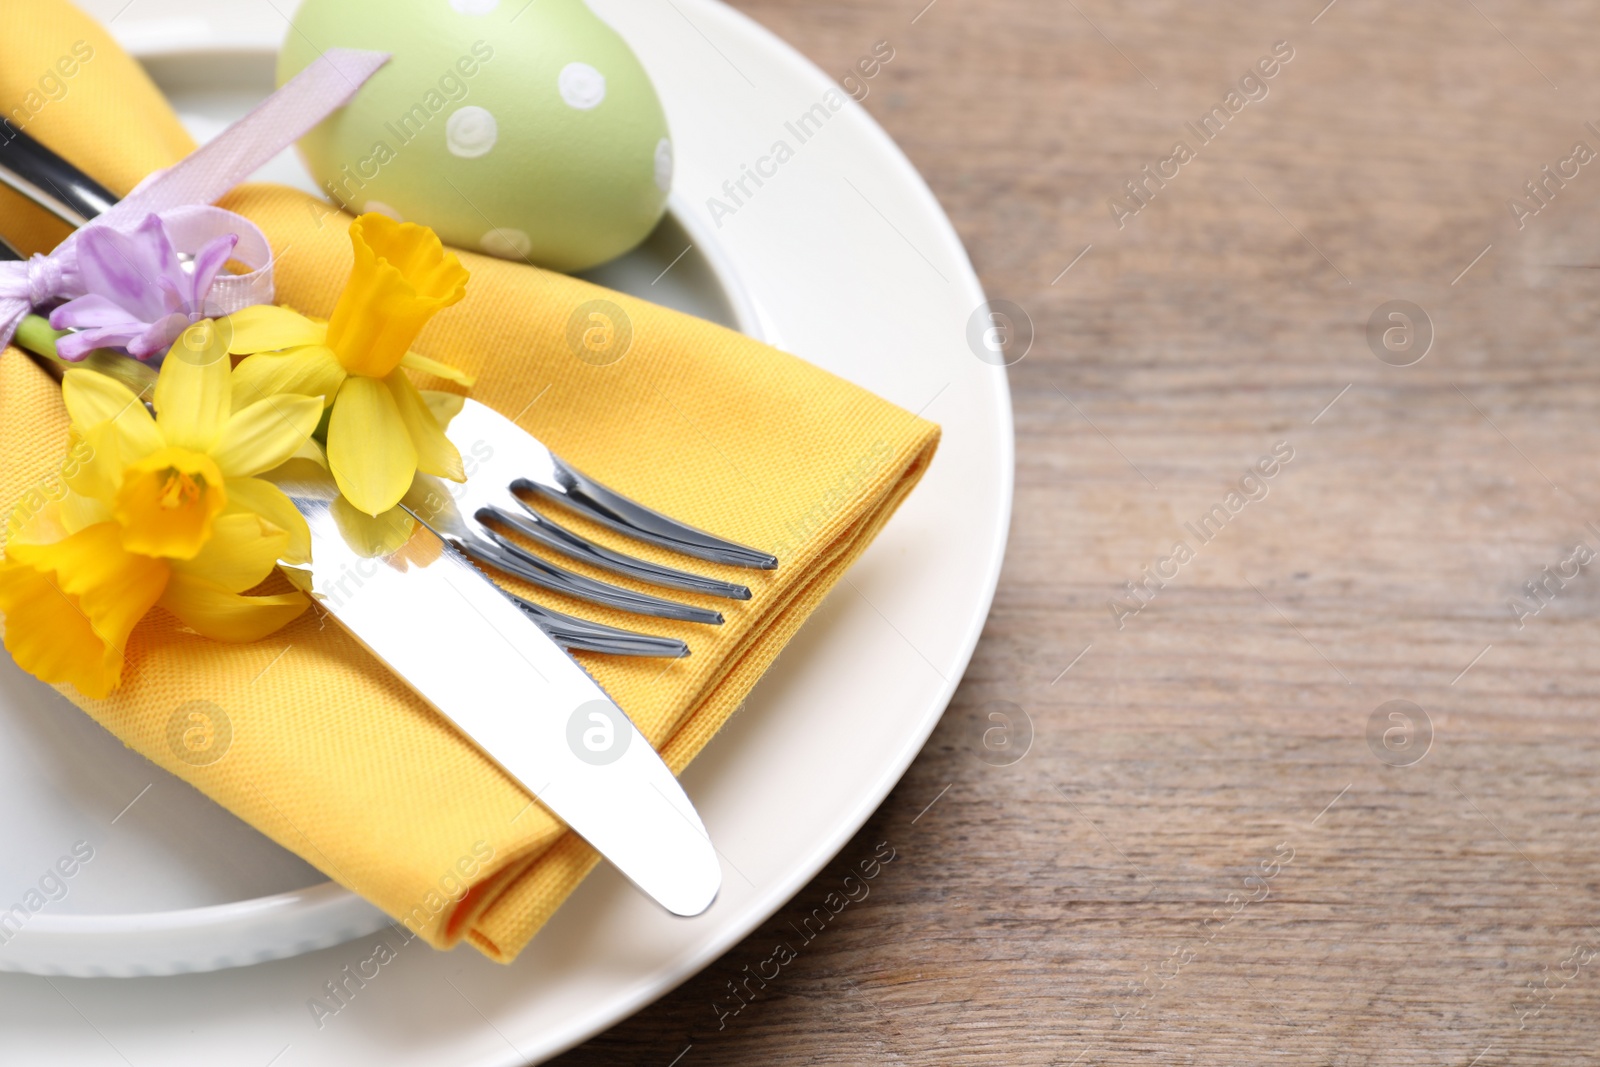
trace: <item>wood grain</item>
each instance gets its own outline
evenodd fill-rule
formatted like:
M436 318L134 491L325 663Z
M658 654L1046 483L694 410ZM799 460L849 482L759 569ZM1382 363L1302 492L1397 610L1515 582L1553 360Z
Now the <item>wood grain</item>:
M978 0L736 0L738 5L839 77L880 39L897 50L864 102L922 171L959 229L989 293L1027 308L1038 340L1012 373L1018 444L1016 512L1006 568L983 640L949 713L902 783L839 858L761 930L681 989L556 1062L704 1067L757 1064L1600 1064L1600 744L1594 650L1600 638L1600 562L1547 584L1543 607L1519 620L1510 603L1584 545L1599 553L1600 160L1544 190L1549 202L1520 225L1507 203L1581 141L1600 152L1599 3L1466 0L1237 2ZM1146 163L1155 166L1278 40L1295 52L1254 100L1119 229L1107 204ZM1374 357L1367 319L1394 298L1422 306L1437 336L1422 362L1397 368ZM1025 708L1035 741L1014 766L983 763L973 745L995 700ZM1294 454L1208 543L1184 532L1280 441ZM896 857L809 942L792 933L882 842ZM1183 537L1195 553L1121 629L1109 604ZM1432 743L1410 767L1381 762L1411 758L1381 704L1413 701ZM733 1016L728 985L761 968L783 938L797 954Z

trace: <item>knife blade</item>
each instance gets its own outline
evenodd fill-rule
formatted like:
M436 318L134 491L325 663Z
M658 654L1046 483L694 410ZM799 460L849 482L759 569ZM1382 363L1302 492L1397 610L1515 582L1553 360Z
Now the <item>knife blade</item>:
M722 875L718 856L693 805L655 750L599 685L473 565L419 521L400 547L373 554L352 531L366 520L340 499L331 475L313 463L297 461L267 476L295 503L312 533L312 564L283 569L364 646L643 891L676 916L696 916L708 908L719 892Z

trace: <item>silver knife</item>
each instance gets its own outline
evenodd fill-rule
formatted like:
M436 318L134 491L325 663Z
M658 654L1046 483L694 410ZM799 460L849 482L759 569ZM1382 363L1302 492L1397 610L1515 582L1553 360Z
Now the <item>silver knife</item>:
M401 547L380 555L365 555L344 532L361 520L339 496L331 474L304 460L268 475L293 501L311 529L312 564L283 568L372 654L439 711L502 768L646 893L673 914L694 917L709 908L721 886L720 861L697 812L659 755L597 683L479 570L420 521Z

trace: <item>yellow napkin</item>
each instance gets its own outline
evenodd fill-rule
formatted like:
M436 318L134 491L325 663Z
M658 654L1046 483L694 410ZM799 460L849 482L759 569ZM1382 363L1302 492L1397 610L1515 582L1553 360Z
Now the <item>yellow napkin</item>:
M509 416L587 473L676 517L780 556L778 571L756 572L692 564L752 586L747 603L712 601L728 618L721 628L640 619L517 589L564 611L689 641L694 655L675 661L584 656L584 663L679 772L729 718L767 666L917 482L936 450L939 428L800 360L726 329L561 275L463 252L471 276L466 299L430 324L417 348L478 376L472 395ZM513 959L597 861L593 852L333 623L314 611L260 644L228 646L188 633L158 609L132 634L123 686L104 702L66 693L127 744L443 948L465 939L495 960ZM191 147L161 95L100 27L62 0L9 0L0 37L0 100L23 100L61 56L92 49L55 99L27 115L25 129L120 194ZM328 316L351 263L347 217L294 190L253 185L222 202L261 224L278 253L278 300L313 316ZM0 359L0 506L51 477L65 450L66 419L57 386L14 347ZM633 347L619 362L599 367L575 357L566 340L570 315L595 298L613 301L633 323ZM195 766L176 742L197 703L231 739L217 762ZM52 246L62 231L13 198L0 195L0 231L32 249ZM581 532L642 555L674 561L574 520ZM449 622L418 617L420 628Z

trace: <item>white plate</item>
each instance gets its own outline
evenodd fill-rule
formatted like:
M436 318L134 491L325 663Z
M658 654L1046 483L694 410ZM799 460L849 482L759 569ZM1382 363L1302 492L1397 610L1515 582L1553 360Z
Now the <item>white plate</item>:
M999 572L1011 502L1011 425L1004 371L975 359L965 340L968 317L984 298L953 230L914 170L865 112L849 104L734 216L713 227L704 200L759 156L833 86L824 74L742 16L709 0L592 3L634 44L665 100L678 151L677 189L689 223L721 245L721 259L744 286L723 312L834 372L944 424L945 443L921 487L761 682L745 707L683 777L729 865L722 897L704 917L670 919L604 867L590 878L514 966L499 968L467 949L443 955L416 944L401 947L392 931L293 958L201 976L99 980L0 975L0 1045L21 1062L63 1062L264 1063L291 1047L282 1063L519 1064L556 1054L654 999L725 951L799 890L852 836L905 770L941 714L975 646ZM49 757L37 776L57 792L36 795L8 831L0 903L22 895L78 838L92 841L96 857L67 881L68 894L32 919L254 905L261 894L306 889L319 877L136 758L86 777L81 759L116 761L117 744L59 702L15 717L12 727ZM141 52L191 50L195 62L168 66L202 79L205 69L245 71L246 62L200 63L202 55L275 43L285 28L268 0L215 0L200 10L184 0L140 0L113 28ZM368 959L380 937L398 948L397 957L320 1028L306 1004L346 967ZM240 83L192 87L224 117L260 91ZM30 827L53 817L82 828L43 842ZM83 6L108 19L124 0L89 0ZM60 793L85 799L81 810L50 810ZM14 861L20 832L28 862Z

